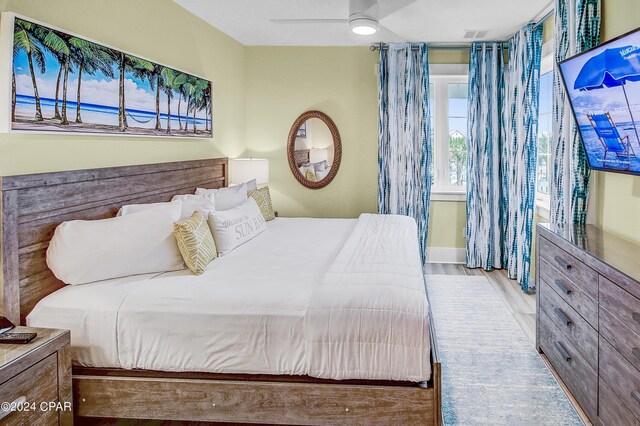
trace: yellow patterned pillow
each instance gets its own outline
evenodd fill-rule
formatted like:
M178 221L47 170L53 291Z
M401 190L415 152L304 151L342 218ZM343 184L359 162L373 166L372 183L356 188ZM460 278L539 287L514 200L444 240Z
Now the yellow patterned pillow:
M208 225L207 219L200 211L196 211L190 218L175 223L174 228L174 232L179 250L187 266L194 274L198 275L202 274L207 265L217 256L217 252L214 240Z
M310 169L307 169L306 172L305 176L306 180L313 182L317 181L316 180L316 177L314 171Z
M269 189L268 187L264 187L253 191L248 191L248 196L254 199L259 207L261 211L263 218L267 221L274 220L275 216L272 205Z

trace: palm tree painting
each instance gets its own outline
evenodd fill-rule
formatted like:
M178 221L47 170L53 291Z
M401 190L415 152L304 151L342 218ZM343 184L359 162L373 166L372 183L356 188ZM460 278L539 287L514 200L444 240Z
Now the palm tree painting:
M212 85L210 81L121 51L54 28L17 16L14 20L11 120L11 131L30 131L138 135L172 137L211 137L213 132L212 111Z

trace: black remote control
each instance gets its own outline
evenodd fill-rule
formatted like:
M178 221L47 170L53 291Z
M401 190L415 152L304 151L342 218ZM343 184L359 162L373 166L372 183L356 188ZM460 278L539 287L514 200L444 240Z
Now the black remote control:
M0 344L4 343L9 344L24 344L29 342L34 339L37 335L37 333L10 333L6 332L1 334L0 335Z

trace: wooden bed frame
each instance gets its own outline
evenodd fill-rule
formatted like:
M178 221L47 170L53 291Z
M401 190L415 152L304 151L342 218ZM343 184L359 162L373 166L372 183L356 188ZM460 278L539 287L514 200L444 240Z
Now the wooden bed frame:
M76 418L86 417L281 424L421 424L438 425L442 424L440 375L441 371L433 325L430 320L432 376L430 381L421 383L323 380L302 376L268 376L179 373L73 367L74 410ZM215 188L228 186L228 158L213 159L5 177L1 178L0 229L1 254L0 261L0 308L4 316L16 323L25 323L25 318L39 300L63 286L46 266L46 250L55 228L61 222L74 219L95 219L112 217L123 204L168 201L174 194L193 193L196 187Z

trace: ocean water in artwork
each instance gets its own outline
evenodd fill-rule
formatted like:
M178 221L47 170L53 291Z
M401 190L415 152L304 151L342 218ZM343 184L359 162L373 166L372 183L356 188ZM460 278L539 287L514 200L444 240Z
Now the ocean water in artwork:
M115 107L91 104L81 102L82 120L91 123L115 126L118 126L118 120L119 108ZM129 120L133 120L136 127L151 129L155 129L155 121L156 113L151 111L146 111L131 109L127 108L127 116ZM35 98L31 96L17 95L16 100L16 115L22 117L29 117L35 115ZM179 117L176 113L171 113L171 128L178 129L180 123L185 124L192 129L193 125L193 117L185 117L184 114ZM42 112L45 117L53 117L55 113L55 99L40 98ZM67 107L71 112L71 116L75 117L77 107L77 103L68 101ZM196 126L204 128L206 118L196 116ZM166 127L167 117L167 112L161 112L160 117L161 123Z
M210 137L212 133L212 85L209 81L66 33L16 17L14 27L12 129L32 131L129 134L183 137Z

